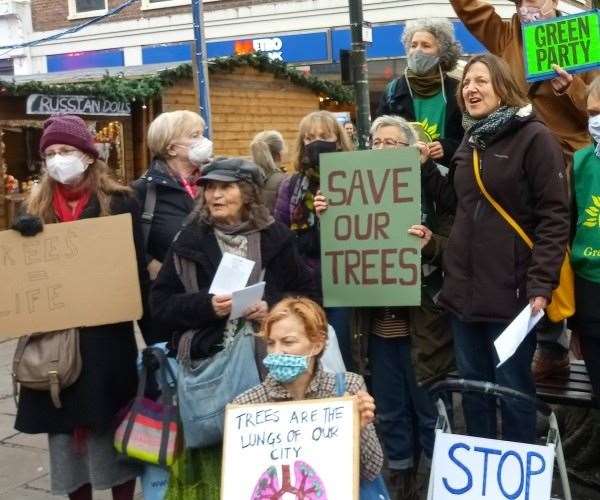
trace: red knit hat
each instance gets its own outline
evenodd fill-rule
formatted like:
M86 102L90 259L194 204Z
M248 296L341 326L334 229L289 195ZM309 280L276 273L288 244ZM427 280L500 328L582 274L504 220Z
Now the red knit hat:
M43 125L44 129L40 142L40 152L43 153L47 147L56 144L64 144L69 145L91 156L96 159L99 155L94 143L94 138L84 121L80 117L73 115L57 115L46 120Z

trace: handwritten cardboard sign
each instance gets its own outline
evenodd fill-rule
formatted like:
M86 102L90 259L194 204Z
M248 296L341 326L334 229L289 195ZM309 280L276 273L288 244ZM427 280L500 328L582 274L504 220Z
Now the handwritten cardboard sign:
M600 11L594 10L585 12L522 25L524 58L526 78L531 82L553 78L557 75L552 67L556 64L571 73L587 71L600 66Z
M507 498L518 500L550 500L554 459L554 448L552 447L450 434L437 430L432 467L433 481L433 500L444 500L451 498L458 500L502 499Z
M359 422L357 405L352 397L249 405L228 405L226 409L221 488L221 500L238 500L242 499L267 500L274 498L294 498L340 500L358 500L359 460Z
M24 237L12 230L0 232L0 337L12 337L38 332L45 332L73 327L101 325L139 319L142 314L142 308L135 250L133 241L131 216L127 214L66 223L45 225L43 232L33 237Z
M329 208L321 218L321 269L325 306L419 306L421 297L420 240L407 232L411 225L420 223L421 215L420 163L418 150L414 147L395 150L363 151L321 155L321 190L328 200Z

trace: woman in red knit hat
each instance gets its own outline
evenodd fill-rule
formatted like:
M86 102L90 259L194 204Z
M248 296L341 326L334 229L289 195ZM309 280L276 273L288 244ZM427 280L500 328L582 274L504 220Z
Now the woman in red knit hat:
M137 382L136 361L137 351L132 322L80 328L81 374L75 383L60 392L61 409L55 406L49 391L34 390L22 388L19 400L15 428L24 433L46 433L49 437L51 487L54 494L68 495L71 500L92 500L92 489L111 489L114 500L132 500L135 487L135 479L139 473L138 466L124 461L116 453L113 446L113 435L116 414L135 396ZM99 160L93 137L83 120L76 116L63 115L50 118L45 122L40 147L46 170L40 184L31 194L26 203L26 213L18 218L11 227L25 236L32 236L43 230L43 225L127 213L132 215L138 263L143 264L142 241L139 219L139 207L130 189L119 184L110 177L107 166ZM143 265L138 268L142 285L147 282L147 272Z

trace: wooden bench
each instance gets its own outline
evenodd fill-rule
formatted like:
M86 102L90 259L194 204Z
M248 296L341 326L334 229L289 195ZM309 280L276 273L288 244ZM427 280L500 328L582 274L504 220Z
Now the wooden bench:
M554 404L567 405L581 407L590 407L594 406L592 389L591 385L584 362L579 360L575 360L571 362L569 375L558 377L556 376L545 379L536 384L536 394L539 399L549 404ZM456 371L447 376L447 380L457 380L461 378Z
M541 381L536 384L536 390L538 398L550 404L556 404L583 407L590 407L594 405L592 388L584 362L580 360L575 360L571 362L569 376L556 376L550 377Z

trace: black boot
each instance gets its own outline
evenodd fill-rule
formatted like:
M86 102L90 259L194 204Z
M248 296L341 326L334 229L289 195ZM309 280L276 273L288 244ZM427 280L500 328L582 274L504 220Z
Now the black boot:
M410 469L398 470L389 469L387 474L389 491L391 500L418 500L418 494L416 490L417 485L416 474L414 468L408 468Z

